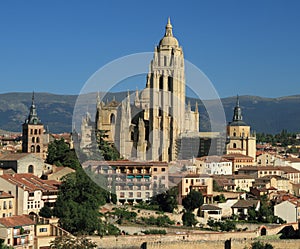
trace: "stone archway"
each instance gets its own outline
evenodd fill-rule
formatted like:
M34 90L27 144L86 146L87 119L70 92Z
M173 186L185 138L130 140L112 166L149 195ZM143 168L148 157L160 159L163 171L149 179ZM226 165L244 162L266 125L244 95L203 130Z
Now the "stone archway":
M265 226L261 226L263 227L260 227L260 236L266 236L267 234L267 228Z

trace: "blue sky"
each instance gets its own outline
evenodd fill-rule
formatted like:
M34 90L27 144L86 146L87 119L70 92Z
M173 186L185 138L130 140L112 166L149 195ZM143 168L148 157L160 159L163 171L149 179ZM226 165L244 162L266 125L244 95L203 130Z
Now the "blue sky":
M141 52L152 52L164 33L164 28L169 15L173 25L173 32L183 47L185 58L201 69L213 83L220 96L223 97L237 95L256 95L268 97L274 97L300 94L300 14L300 1L255 0L251 1L150 1L70 1L36 1L30 0L26 1L2 0L0 4L0 92L47 92L65 94L78 94L86 81L94 72L110 61L129 54Z

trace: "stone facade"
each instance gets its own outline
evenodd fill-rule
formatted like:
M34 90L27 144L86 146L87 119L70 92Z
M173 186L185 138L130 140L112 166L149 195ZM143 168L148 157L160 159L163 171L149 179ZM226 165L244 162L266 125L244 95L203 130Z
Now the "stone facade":
M11 169L16 173L31 173L39 177L41 177L44 172L52 169L52 165L46 164L44 162L38 155L30 153L17 153L15 154L4 154L0 156L0 168L4 170L7 169Z
M106 104L98 97L95 130L107 130L108 141L115 144L123 158L130 159L158 161L164 161L169 162L177 159L178 154L177 147L177 140L183 132L199 132L199 116L197 102L195 105L195 111L192 111L191 104L186 105L186 97L185 90L186 88L183 51L177 40L173 35L172 30L172 26L169 18L166 28L164 37L160 40L159 45L155 47L154 56L150 64L145 89L140 93L136 91L133 104L131 104L131 98L130 94L120 103L114 100ZM83 119L81 130L82 137L81 148L88 147L92 141L91 137L91 120Z
M255 161L256 155L256 135L250 132L250 126L248 125L243 121L241 108L240 106L239 99L237 96L237 100L236 105L234 109L234 113L232 121L228 124L227 129L228 144L227 145L227 154L231 154L238 153L248 156L252 157Z
M44 126L38 116L34 100L34 95L33 93L32 99L32 103L30 109L30 111L28 117L25 121L22 126L22 152L27 153L33 153L44 159L46 158L46 154L47 146L44 145Z

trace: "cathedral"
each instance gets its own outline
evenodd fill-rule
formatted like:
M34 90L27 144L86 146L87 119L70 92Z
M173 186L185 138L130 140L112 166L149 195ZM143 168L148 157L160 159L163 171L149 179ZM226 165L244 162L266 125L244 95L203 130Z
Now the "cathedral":
M155 49L153 58L150 64L146 80L146 87L140 92L137 90L132 96L128 93L126 98L120 103L114 100L105 104L98 95L97 102L94 129L91 124L89 115L83 118L81 128L81 138L80 147L83 149L89 146L92 141L90 133L91 129L102 130L107 131L107 140L113 143L119 151L121 156L125 159L137 160L164 161L169 162L177 159L179 153L177 143L180 134L188 132L199 133L199 115L197 102L193 112L190 103L186 104L186 88L183 50L178 41L173 35L172 26L169 18L164 33L164 35Z

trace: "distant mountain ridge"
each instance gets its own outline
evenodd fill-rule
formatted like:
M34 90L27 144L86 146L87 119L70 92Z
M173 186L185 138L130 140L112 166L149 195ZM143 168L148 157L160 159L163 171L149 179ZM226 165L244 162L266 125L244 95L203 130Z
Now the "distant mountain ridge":
M273 133L277 133L284 129L293 132L300 131L300 95L289 96L276 98L267 98L256 96L246 96L239 96L243 115L245 122L251 125L252 129L258 132ZM62 95L47 93L36 93L35 98L38 114L44 125L48 127L50 131L54 133L69 132L72 130L72 118L74 106L78 95ZM6 93L0 95L0 129L15 132L21 132L21 128L24 121L28 115L31 102L32 93ZM234 107L236 102L236 97L221 98L227 121L231 121ZM200 118L200 128L204 131L209 129L209 123L207 114L202 103L199 104ZM126 96L127 92L119 92L117 93L109 93L104 100L112 100L114 96L117 101L121 100ZM90 93L85 98L96 98L96 93ZM95 112L95 106L91 105L88 109L89 112ZM186 99L192 101L192 110L195 103L195 99Z

